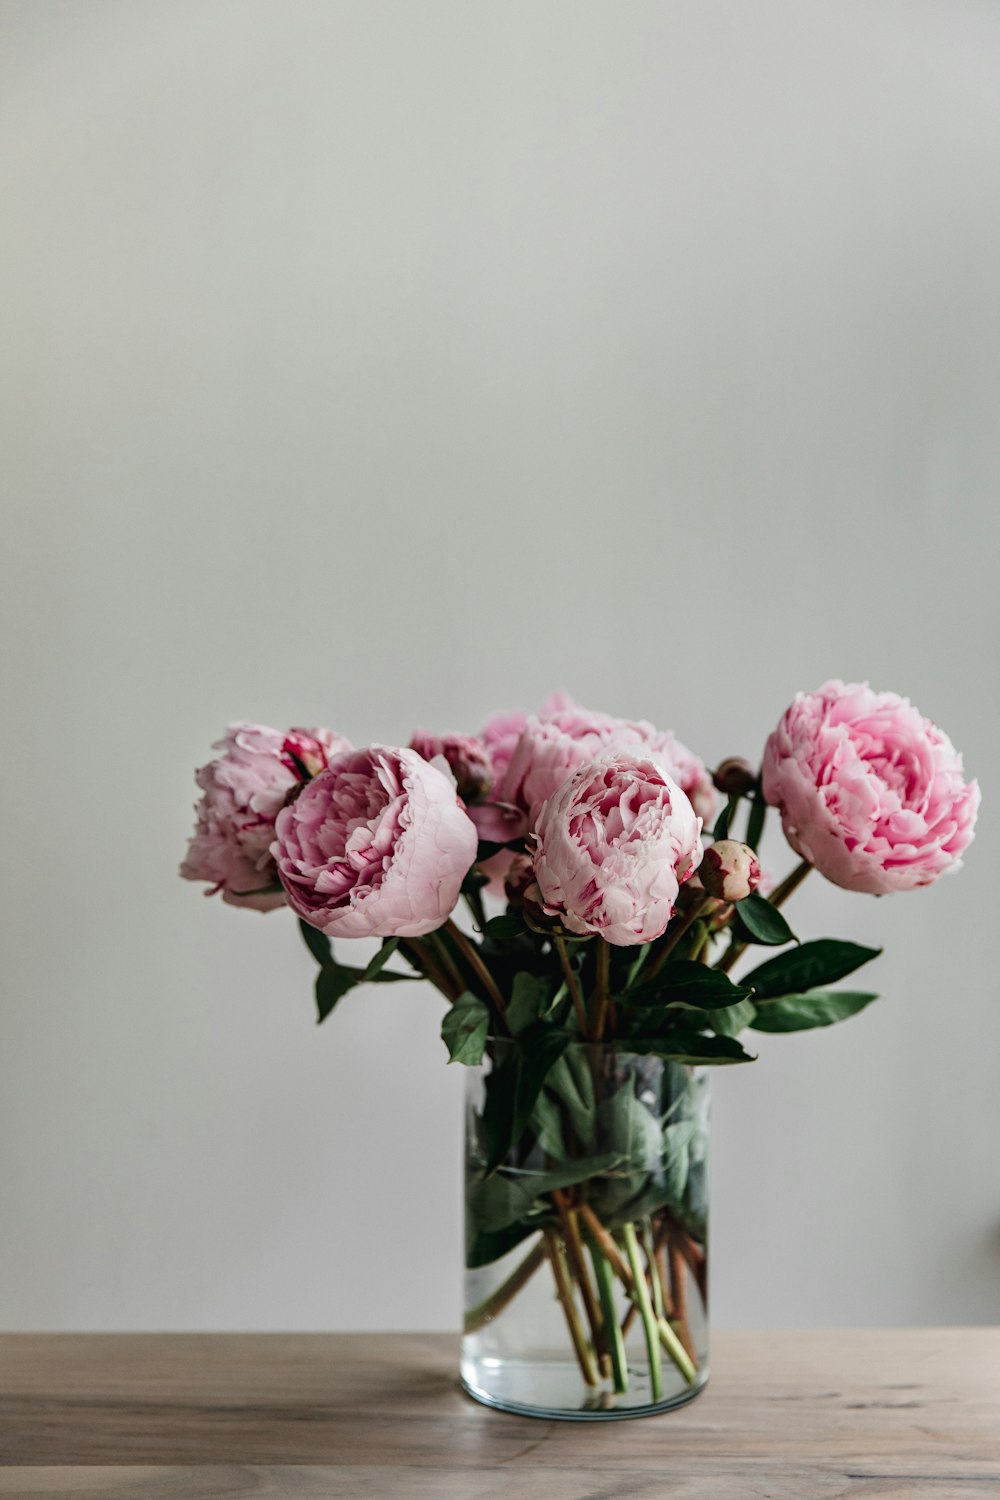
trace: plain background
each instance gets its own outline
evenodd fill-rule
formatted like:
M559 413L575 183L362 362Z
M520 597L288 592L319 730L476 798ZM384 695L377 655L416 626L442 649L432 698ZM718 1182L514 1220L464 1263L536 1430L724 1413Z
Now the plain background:
M760 1039L760 1062L715 1077L713 1297L720 1326L1000 1321L1000 1032L996 984L997 478L1000 455L1000 9L993 3L505 0L0 4L3 572L3 991L0 1036L0 1323L9 1329L457 1327L459 1314L461 1070L445 1068L438 997L414 985L355 994L317 1030L309 961L287 916L230 911L175 875L191 825L192 772L228 719L329 725L356 740L406 741L415 726L476 729L492 709L534 705L555 686L596 707L669 725L711 763L730 752L754 755L793 694L839 674L905 693L947 729L985 785L979 838L958 878L879 902L808 882L789 910L801 934L885 942L879 1006L834 1031ZM766 851L777 875L789 864L778 839Z

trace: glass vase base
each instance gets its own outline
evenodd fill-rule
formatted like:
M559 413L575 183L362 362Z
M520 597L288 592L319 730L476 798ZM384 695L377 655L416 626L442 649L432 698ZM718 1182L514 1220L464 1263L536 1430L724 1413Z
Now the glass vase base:
M550 1362L505 1360L488 1369L479 1369L473 1361L463 1361L461 1384L466 1393L477 1402L500 1411L547 1420L582 1421L624 1420L652 1416L681 1407L696 1398L707 1384L708 1370L703 1365L692 1382L670 1390L660 1399L651 1401L648 1373L642 1368L630 1372L629 1391L617 1393L609 1382L596 1389L585 1386L575 1365L556 1360Z

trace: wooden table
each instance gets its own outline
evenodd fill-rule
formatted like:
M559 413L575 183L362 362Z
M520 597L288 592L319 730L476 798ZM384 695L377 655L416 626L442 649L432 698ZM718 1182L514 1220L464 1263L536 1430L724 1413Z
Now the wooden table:
M468 1400L456 1386L457 1339L449 1335L6 1335L0 1339L0 1495L24 1500L69 1496L100 1500L233 1500L237 1497L404 1500L662 1500L810 1500L814 1497L1000 1497L1000 1330L970 1329L717 1334L713 1346L713 1376L707 1392L686 1408L657 1418L604 1424L539 1421L492 1412Z

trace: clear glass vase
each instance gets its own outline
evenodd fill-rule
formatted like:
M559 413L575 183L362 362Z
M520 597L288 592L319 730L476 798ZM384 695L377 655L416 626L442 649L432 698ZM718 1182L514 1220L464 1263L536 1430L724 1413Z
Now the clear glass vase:
M612 1419L653 1414L689 1401L707 1381L707 1195L708 1071L602 1044L572 1043L556 1061L526 1114L522 1101L532 1096L530 1054L510 1040L490 1040L481 1066L469 1069L466 1117L466 1266L462 1380L470 1396L499 1409L547 1418ZM497 1159L495 1116L511 1099L527 1121L514 1146Z

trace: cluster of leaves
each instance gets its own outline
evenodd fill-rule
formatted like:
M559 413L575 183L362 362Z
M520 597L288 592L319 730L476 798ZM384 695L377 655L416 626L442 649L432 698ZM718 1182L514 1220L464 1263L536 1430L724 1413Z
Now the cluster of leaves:
M698 1079L682 1066L605 1052L611 1068L596 1067L588 1048L569 1047L553 1063L529 1113L518 1151L494 1167L490 1165L491 1117L489 1079L500 1078L512 1063L511 1043L490 1042L495 1066L487 1081L486 1106L478 1120L479 1134L468 1175L466 1196L467 1264L476 1268L501 1257L538 1229L559 1222L551 1194L569 1188L610 1229L665 1211L703 1240L707 1207L707 1135L702 1092Z

